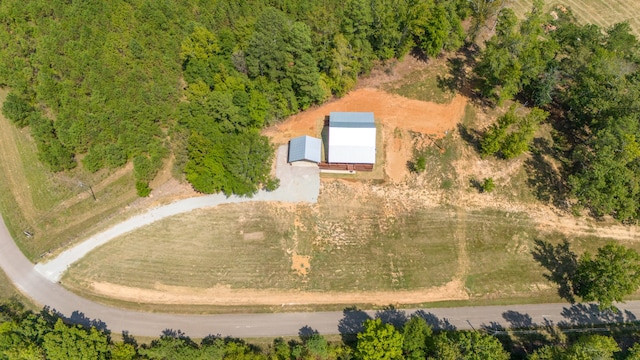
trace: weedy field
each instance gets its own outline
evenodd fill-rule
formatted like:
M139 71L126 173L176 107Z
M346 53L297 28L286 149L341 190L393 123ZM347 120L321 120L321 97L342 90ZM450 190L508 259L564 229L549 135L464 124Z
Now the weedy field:
M181 188L173 183L165 188L174 190L156 192L156 198L140 199L136 195L131 164L116 170L102 170L92 174L79 168L63 173L53 173L39 161L36 146L27 129L20 129L16 127L0 113L0 185L0 210L11 233L20 248L30 260L35 262L85 238L94 233L128 217L147 206L162 200L163 195L170 198L176 190ZM169 171L165 169L154 184L167 181ZM4 101L8 91L0 88L0 104Z
M603 28L606 28L616 23L621 22L628 21L636 36L640 35L640 18L638 15L640 12L640 2L631 0L564 0L560 1L545 1L546 8L551 9L559 5L570 8L580 22L595 24ZM530 10L533 2L532 0L508 0L506 5L513 8L519 15L523 15Z

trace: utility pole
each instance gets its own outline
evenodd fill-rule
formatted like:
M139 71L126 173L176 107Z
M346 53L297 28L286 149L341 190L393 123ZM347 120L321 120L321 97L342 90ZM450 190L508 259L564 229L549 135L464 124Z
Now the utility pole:
M90 193L95 201L97 201L97 199L91 185L87 185L85 184L81 181L79 181L79 186L82 188L88 188Z

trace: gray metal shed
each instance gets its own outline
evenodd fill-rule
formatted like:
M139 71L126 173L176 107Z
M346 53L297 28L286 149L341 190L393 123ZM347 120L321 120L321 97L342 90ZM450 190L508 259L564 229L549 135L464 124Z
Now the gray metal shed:
M292 163L301 161L319 163L321 160L321 141L320 139L308 136L301 136L290 140L289 147L288 162Z

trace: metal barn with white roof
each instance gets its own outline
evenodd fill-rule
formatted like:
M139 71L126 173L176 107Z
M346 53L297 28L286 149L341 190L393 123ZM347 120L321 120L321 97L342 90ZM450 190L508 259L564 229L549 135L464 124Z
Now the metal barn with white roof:
M328 141L328 152L327 163L374 164L376 157L376 129L374 120L374 116L372 112L331 112L329 120Z

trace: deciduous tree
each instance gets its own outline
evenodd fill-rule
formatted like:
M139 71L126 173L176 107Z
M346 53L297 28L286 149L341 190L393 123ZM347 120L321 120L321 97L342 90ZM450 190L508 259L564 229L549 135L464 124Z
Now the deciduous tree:
M638 290L640 286L640 255L636 251L617 244L609 244L598 249L596 255L586 253L579 259L574 281L574 292L585 301L597 301L602 309L613 309L613 302L620 302L626 296Z
M356 358L366 360L389 360L402 358L403 342L403 336L396 329L393 325L384 323L379 319L370 319L365 321L363 332L357 334Z

